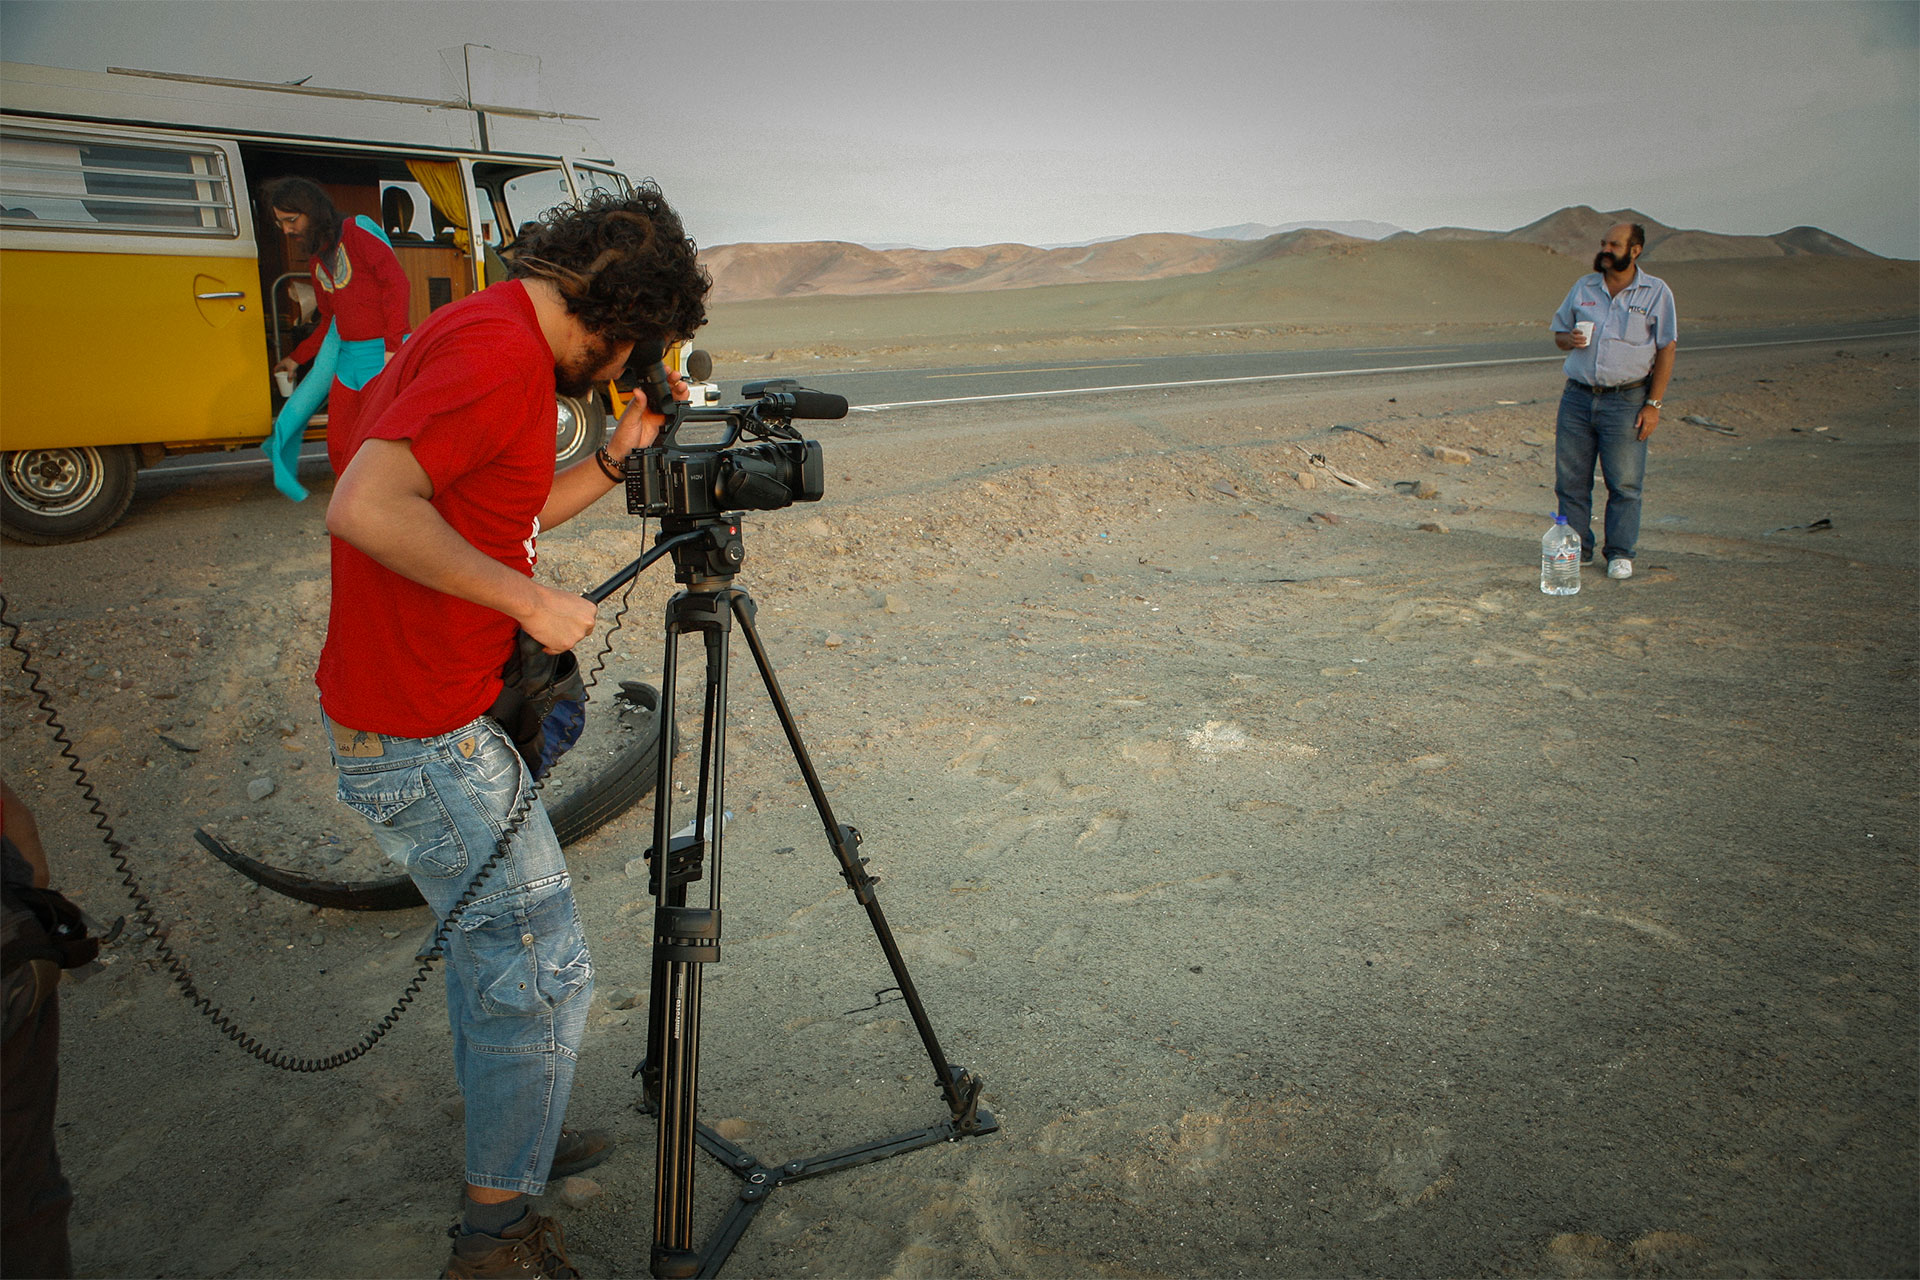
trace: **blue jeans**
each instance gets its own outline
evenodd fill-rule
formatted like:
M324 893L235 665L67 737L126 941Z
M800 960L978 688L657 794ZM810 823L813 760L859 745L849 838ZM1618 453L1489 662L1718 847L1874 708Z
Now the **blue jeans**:
M461 904L445 934L446 985L456 1077L466 1103L466 1181L477 1186L536 1194L543 1191L568 1102L593 984L593 971L560 846L513 743L491 719L485 717L434 739L410 739L333 729L331 749L339 777L339 798L369 820L382 851L410 874L439 920ZM489 862L517 804L526 814L502 858L491 866L470 898L467 891Z
M1580 536L1583 553L1591 553L1595 544L1591 523L1595 460L1599 461L1608 493L1604 519L1604 558L1632 558L1635 554L1640 526L1642 490L1647 456L1647 443L1637 438L1637 418L1648 392L1646 385L1597 395L1569 383L1560 401L1556 427L1556 493L1559 511Z

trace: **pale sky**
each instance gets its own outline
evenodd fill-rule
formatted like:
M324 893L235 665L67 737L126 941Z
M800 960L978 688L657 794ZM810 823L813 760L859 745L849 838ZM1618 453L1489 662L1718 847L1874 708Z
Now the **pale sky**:
M826 239L942 247L1013 241L1036 244L1237 224L1367 219L1417 230L1444 224L1508 230L1570 204L1636 208L1668 225L1756 235L1813 224L1886 255L1920 259L1920 2L1432 3L806 3L572 3L565 0L5 0L0 3L0 57L91 70L116 66L428 96L440 93L437 49L471 42L540 57L549 105L598 118L587 126L630 176L657 178L700 244Z

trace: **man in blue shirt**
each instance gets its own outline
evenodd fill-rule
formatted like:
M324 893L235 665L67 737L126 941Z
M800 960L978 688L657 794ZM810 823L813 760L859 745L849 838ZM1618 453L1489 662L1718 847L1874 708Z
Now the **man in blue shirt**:
M1556 429L1556 492L1560 512L1582 539L1582 563L1592 560L1594 541L1591 525L1594 468L1597 457L1608 489L1603 546L1609 578L1631 578L1638 535L1648 438L1658 427L1664 395L1676 359L1677 319L1673 295L1666 283L1636 267L1646 239L1641 224L1618 224L1609 229L1594 260L1595 271L1577 281L1552 318L1555 345L1569 353L1563 369L1568 381L1560 403Z

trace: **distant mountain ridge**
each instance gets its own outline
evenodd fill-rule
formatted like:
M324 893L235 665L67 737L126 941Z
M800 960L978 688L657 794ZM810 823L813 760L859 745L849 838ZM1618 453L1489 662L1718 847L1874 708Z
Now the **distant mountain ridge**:
M1411 241L1438 245L1457 241L1502 242L1534 246L1576 259L1588 259L1610 225L1636 221L1647 229L1647 264L1708 259L1767 258L1808 255L1873 259L1878 256L1816 227L1796 227L1767 237L1674 228L1630 209L1604 212L1583 205L1568 207L1507 233L1444 226L1415 233L1391 229L1381 238L1298 224L1259 237L1267 228L1252 223L1195 234L1153 233L1070 246L1038 247L1012 243L948 249L874 248L845 242L747 243L714 246L699 255L715 281L711 301L724 302L816 295L861 295L927 292L972 292L1076 284L1156 280L1234 270L1279 257L1298 255L1344 256ZM1346 223L1370 231L1388 224Z
M1736 258L1762 258L1811 254L1830 256L1872 258L1880 256L1816 227L1801 226L1768 236L1738 235L1674 228L1631 208L1602 212L1585 205L1567 207L1515 230L1500 232L1451 227L1399 233L1385 238L1386 242L1408 239L1436 242L1468 240L1499 240L1542 245L1554 252L1576 257L1590 257L1606 231L1619 223L1639 223L1646 232L1645 256L1648 262Z
M1301 221L1278 225L1246 223L1185 233L1199 238L1230 240L1258 240L1298 230L1324 230L1359 239L1378 240L1402 232L1402 228L1387 223L1368 221ZM1115 242L1132 237L1116 235L1070 242L1050 243L1040 247L1048 249L1084 247ZM877 249L909 247L901 245L875 244L866 247Z
M1193 234L1203 237L1238 240L1256 240L1293 231L1314 229L1331 231L1351 237L1368 240L1379 240L1403 232L1402 228L1389 223L1361 220L1342 221L1295 222L1278 225L1247 223L1195 232Z

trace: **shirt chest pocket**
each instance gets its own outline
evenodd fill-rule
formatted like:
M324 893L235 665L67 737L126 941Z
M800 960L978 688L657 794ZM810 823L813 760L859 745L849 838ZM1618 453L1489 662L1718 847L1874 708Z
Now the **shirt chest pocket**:
M1639 311L1629 311L1625 320L1622 336L1624 342L1635 345L1645 345L1651 342L1651 324L1649 314Z

